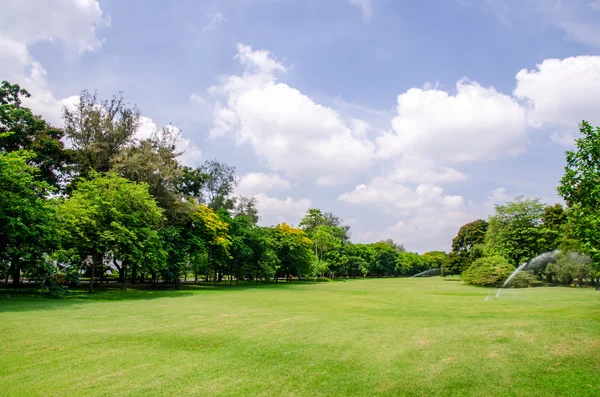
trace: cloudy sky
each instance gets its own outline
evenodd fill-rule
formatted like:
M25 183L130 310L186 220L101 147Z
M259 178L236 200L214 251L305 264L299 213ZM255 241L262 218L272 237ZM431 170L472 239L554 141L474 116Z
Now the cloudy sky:
M20 84L34 95L26 104L58 126L62 106L75 102L81 89L97 90L105 98L119 91L143 110L144 120L143 136L156 126L174 123L182 132L181 147L187 150L182 160L190 166L215 157L236 167L240 179L239 194L257 197L263 225L284 221L295 224L310 206L334 212L352 226L353 241L371 242L390 237L416 252L448 248L458 228L466 222L489 215L494 205L518 195L537 196L550 203L559 200L554 191L562 172L565 149L571 146L581 119L600 124L600 0L182 0L2 0L0 16L0 78Z

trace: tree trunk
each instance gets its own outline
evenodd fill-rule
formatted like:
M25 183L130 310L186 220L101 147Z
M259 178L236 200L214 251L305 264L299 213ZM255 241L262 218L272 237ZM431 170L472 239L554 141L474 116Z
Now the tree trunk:
M131 284L135 284L136 283L137 275L137 264L133 263L135 264L132 264L131 273L132 271L131 280Z
M122 291L125 291L126 289L126 262L124 261L122 261L122 278L121 276L122 288L121 286Z
M20 276L21 270L18 261L12 261L13 267L13 286L14 288L18 288L20 284Z
M98 256L97 256L93 258L92 263L91 274L89 288L88 292L91 293L93 292L95 275L96 265L97 260L98 262Z

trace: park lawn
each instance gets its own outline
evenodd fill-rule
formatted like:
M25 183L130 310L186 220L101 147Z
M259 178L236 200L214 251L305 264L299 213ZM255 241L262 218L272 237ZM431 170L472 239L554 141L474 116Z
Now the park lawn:
M473 287L437 277L426 279L371 279L324 283L187 289L176 291L105 291L91 295L79 293L68 299L54 300L0 291L0 333L2 340L0 367L0 396L144 396L163 395L252 396L362 396L437 395L600 396L600 293L590 289L552 288L504 290L499 300L486 299L496 291Z

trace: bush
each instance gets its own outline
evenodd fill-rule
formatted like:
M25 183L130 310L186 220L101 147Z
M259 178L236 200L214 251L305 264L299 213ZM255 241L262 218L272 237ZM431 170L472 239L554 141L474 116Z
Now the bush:
M509 285L509 287L518 288L538 287L542 285L542 282L530 271L520 271L514 276Z
M481 286L500 286L509 276L515 269L515 267L508 263L507 259L498 255L478 259L463 273L462 280L470 284Z
M589 277L591 268L591 260L589 256L575 252L561 252L557 257L556 262L548 264L545 273L551 283L554 279L563 284L571 284L577 282L581 285L583 283L583 279Z

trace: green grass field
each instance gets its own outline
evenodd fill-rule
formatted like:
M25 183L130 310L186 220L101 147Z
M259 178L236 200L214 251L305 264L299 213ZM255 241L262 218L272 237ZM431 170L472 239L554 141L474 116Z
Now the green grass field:
M0 366L0 396L149 396L153 395L304 396L495 395L550 396L555 395L600 396L600 293L590 289L548 288L504 291L499 301L483 299L496 291L467 286L456 280L432 279L383 279L322 283L169 291L102 291L91 296L81 293L67 299L54 300L0 291L0 328L2 343Z

